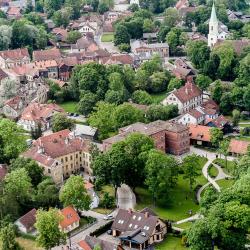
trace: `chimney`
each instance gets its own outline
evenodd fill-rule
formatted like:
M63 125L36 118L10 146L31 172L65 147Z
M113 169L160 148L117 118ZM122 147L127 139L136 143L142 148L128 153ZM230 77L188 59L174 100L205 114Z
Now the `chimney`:
M148 218L149 217L149 213L147 212L145 212L145 218Z

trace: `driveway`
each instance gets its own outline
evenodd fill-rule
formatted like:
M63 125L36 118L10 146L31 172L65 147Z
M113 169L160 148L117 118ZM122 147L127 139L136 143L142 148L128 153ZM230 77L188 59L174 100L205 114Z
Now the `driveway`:
M94 39L97 44L101 49L106 50L110 53L118 53L119 51L119 49L115 46L113 42L102 42L101 39L102 33L103 35L102 30L99 34L94 37Z
M135 195L129 186L125 184L122 184L117 190L117 207L128 210L126 209L134 209L134 208L136 204L136 197Z

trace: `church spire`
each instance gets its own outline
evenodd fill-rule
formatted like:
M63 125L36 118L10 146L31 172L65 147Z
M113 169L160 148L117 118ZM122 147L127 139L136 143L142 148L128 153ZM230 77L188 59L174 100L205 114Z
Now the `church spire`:
M214 1L213 2L212 10L210 20L211 23L215 23L218 22L216 14L216 11Z

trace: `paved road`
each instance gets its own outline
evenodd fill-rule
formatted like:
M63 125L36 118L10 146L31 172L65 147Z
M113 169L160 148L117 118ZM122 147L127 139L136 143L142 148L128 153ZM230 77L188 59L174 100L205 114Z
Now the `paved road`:
M135 195L129 186L125 184L122 184L117 190L117 205L119 208L126 209L134 209L134 208L136 204L136 199Z

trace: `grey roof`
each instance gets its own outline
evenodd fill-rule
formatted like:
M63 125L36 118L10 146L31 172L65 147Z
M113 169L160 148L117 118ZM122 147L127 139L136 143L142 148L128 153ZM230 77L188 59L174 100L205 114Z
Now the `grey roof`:
M75 129L75 135L78 136L84 135L93 136L96 134L97 130L98 129L90 126L80 124L76 124Z
M117 244L107 241L94 237L90 236L87 235L85 238L85 242L92 248L90 249L94 249L95 246L98 245L100 246L102 250L113 250L117 249Z
M156 38L157 37L157 33L153 32L155 33L143 33L143 38Z
M212 10L210 20L211 23L215 23L218 22L216 14L215 5L213 1L213 3Z

